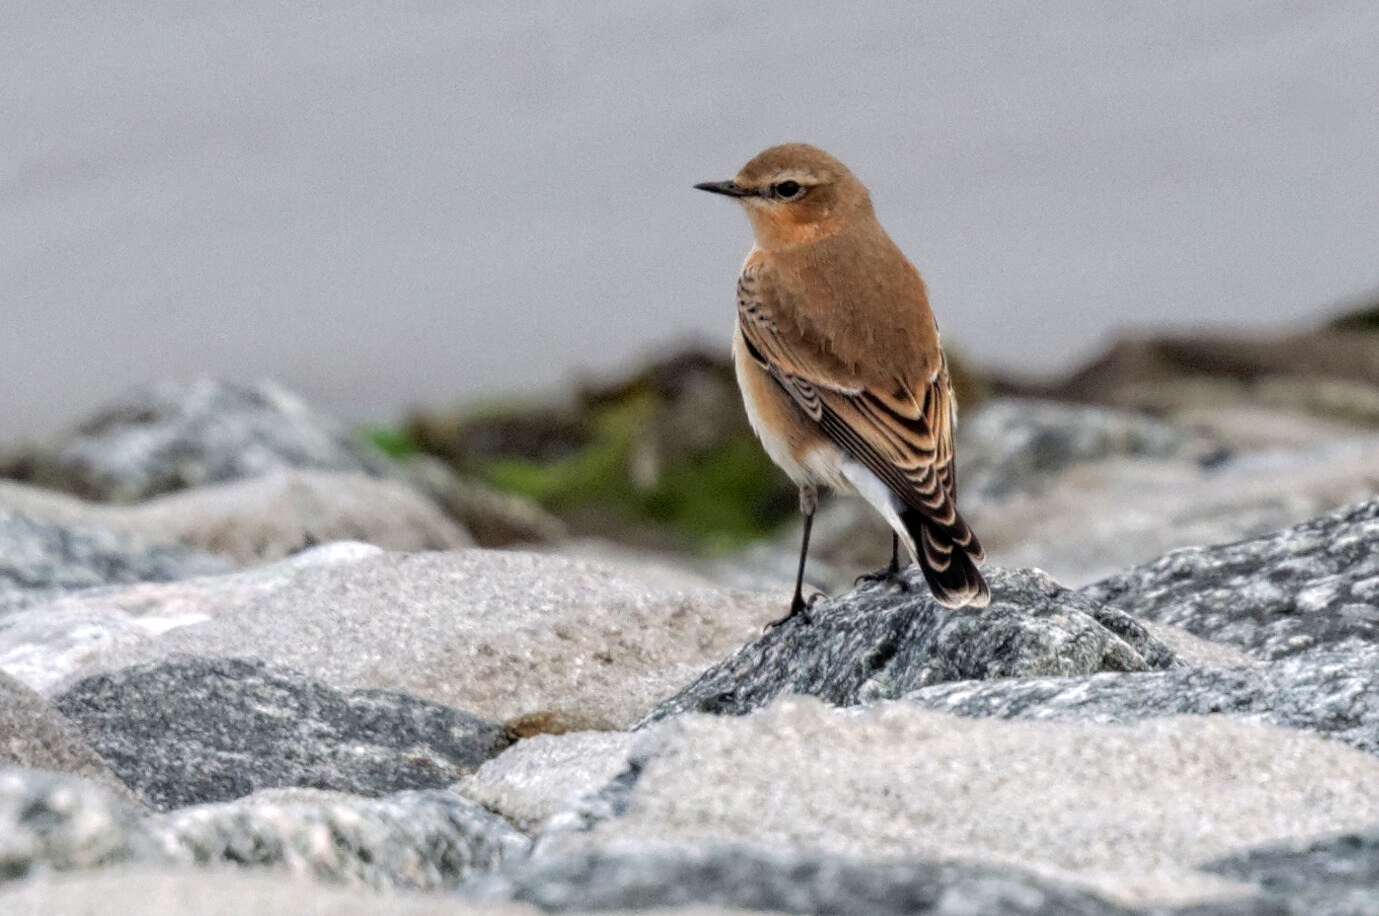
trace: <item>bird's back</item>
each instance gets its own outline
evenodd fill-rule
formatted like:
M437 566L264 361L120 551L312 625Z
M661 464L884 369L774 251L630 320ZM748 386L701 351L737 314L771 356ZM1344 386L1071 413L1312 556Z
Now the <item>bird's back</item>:
M873 218L811 244L767 254L769 282L779 283L779 295L790 302L782 318L794 323L800 335L816 341L856 375L860 384L893 387L897 381L913 388L926 383L938 368L939 338L921 275Z

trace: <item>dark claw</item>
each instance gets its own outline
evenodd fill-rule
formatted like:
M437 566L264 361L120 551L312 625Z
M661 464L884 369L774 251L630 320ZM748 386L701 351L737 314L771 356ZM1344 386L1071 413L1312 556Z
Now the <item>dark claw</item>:
M817 592L805 600L798 596L792 601L790 611L786 616L767 624L763 632L768 632L798 617L803 618L803 623L808 625L814 622L809 612L817 602L828 597Z
M869 573L862 574L855 580L854 587L867 583L888 583L896 586L902 591L909 591L910 587L908 580L903 574L903 570L895 566L889 566L884 569Z
M896 585L903 592L909 592L908 583L902 575L902 568L900 560L900 540L898 534L893 534L891 558L888 566L877 572L860 575L854 582L854 588L865 582L886 582Z

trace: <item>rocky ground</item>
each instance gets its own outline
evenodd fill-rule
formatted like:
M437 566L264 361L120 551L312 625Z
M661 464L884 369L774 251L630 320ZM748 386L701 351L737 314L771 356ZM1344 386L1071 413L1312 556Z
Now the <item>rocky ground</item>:
M989 548L993 603L981 611L943 609L920 582L851 584L886 558L886 532L848 502L831 503L819 519L812 582L828 591L805 620L767 628L786 609L795 531L728 554L670 553L676 536L608 543L565 488L543 508L479 480L480 459L379 452L281 390L202 381L132 394L71 431L0 460L0 644L0 914L69 914L705 912L1026 914L1379 914L1379 436L1353 418L1303 416L1290 406L1222 404L1184 416L1005 397L966 412L961 434L963 504ZM675 397L650 402L652 437L600 444L655 510L658 488L691 464L677 441L730 466L738 426L686 424L677 404L715 404L715 370L693 363L690 383L657 382ZM487 460L532 428L487 421ZM550 461L566 461L608 430L575 426ZM432 418L427 436L459 435Z

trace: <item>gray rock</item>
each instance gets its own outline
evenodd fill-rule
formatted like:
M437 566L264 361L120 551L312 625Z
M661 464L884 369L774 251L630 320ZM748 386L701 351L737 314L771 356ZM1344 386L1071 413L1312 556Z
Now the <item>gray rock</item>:
M1379 437L1369 435L1337 441L1317 440L1304 449L1245 454L1209 467L1199 467L1182 460L1116 459L1076 466L1034 494L1019 494L999 502L981 502L966 508L967 517L979 534L991 561L997 565L1038 567L1077 588L1180 549L1262 537L1376 495L1375 465L1379 463Z
M284 586L306 571L354 563L383 554L376 546L350 542L339 542L314 548L268 566L227 574L198 577L181 581L95 588L71 592L5 616L0 624L0 669L28 686L46 694L80 666L181 627L208 620L228 607L236 607Z
M77 426L14 462L5 475L101 501L130 502L167 492L252 476L287 467L383 475L390 465L384 454L354 438L340 424L312 412L299 398L269 382L246 386L202 377L190 382L166 381L129 393Z
M539 916L539 911L530 905L490 902L484 905L468 904L446 894L361 893L359 888L332 886L305 879L288 879L270 872L250 871L120 868L93 872L46 876L0 887L0 911L9 916L229 916Z
M312 412L301 399L270 382L244 385L202 378L187 382L165 381L128 394L86 421L51 440L0 459L0 475L102 502L135 502L171 492L290 471L388 478L393 489L404 486L412 492L411 501L379 484L375 494L358 482L353 490L364 490L369 527L380 527L385 517L368 506L387 501L410 503L418 494L473 533L484 547L562 540L565 526L530 500L497 491L477 480L459 476L438 459L423 455L397 462L335 420ZM302 504L301 494L290 505L317 542L345 538L363 540L391 549L418 549L358 530L332 534L316 528L346 525L361 512L360 496L329 494L322 505ZM235 496L231 503L261 503L272 495L251 491ZM180 512L225 512L223 496L218 507L197 504ZM275 559L284 552L256 551L255 560ZM155 519L129 518L132 527L154 525ZM409 516L430 516L426 510L407 505ZM428 517L424 526L429 532L442 527ZM62 505L42 507L62 513Z
M45 524L0 508L0 615L68 592L105 585L142 582L168 582L193 576L223 573L234 569L231 563L183 546L151 543L132 535L94 527Z
M626 768L630 751L639 736L625 732L577 732L560 735L541 734L518 742L481 766L474 774L455 784L452 789L504 817L527 832L536 831L546 819L559 812L575 798L587 793L597 793Z
M1322 737L1229 716L1175 716L1122 725L1087 722L1027 722L960 718L893 701L839 710L811 697L789 697L745 716L682 715L650 727L634 751L626 788L609 796L611 816L594 818L588 830L541 835L538 856L645 848L658 843L679 847L736 844L769 850L804 850L876 861L963 861L1017 867L1068 881L1123 905L1187 905L1249 893L1250 886L1201 871L1198 866L1249 848L1293 838L1370 829L1379 823L1379 758Z
M83 869L136 860L158 860L160 856L152 840L130 808L101 787L77 777L32 769L0 768L0 882L43 871Z
M440 788L471 772L509 743L498 725L460 711L384 689L344 692L294 672L270 669L259 661L188 658L129 668L83 680L54 700L111 768L148 803L159 810L237 798L268 787L298 786L340 790L375 797L404 789Z
M233 802L188 808L149 819L149 828L166 852L180 861L201 865L230 864L253 868L267 866L332 882L367 885L374 888L428 890L454 887L496 867L505 860L526 855L531 842L506 822L467 799L442 790L405 791L375 800L335 793L298 789L271 790Z
M319 544L347 540L371 543L386 549L405 551L430 550L472 546L472 538L423 495L403 483L352 473L283 469L249 479L225 482L159 496L129 506L95 503L63 493L0 480L0 507L10 508L36 520L56 524L80 524L129 533L153 542L177 543L215 554L238 564L255 565L274 561Z
M1310 398L1285 395L1269 382L1247 389L1228 383L1185 379L1175 383L1166 383L1155 393L1180 402L1162 412L1150 407L1150 412L1182 429L1190 429L1235 454L1276 450L1305 450L1314 448L1319 444L1370 434L1375 424L1353 415L1348 418L1330 408L1336 399L1330 397ZM1318 379L1313 391L1318 394L1329 387L1336 394L1336 386ZM1366 398L1379 407L1379 389L1370 388Z
M1379 524L1379 500L1369 500L1258 539L1217 547L1187 548L1083 588L1082 593L1093 601L1114 605L1140 618L1176 625L1206 639L1239 646L1258 658L1272 659L1352 639L1379 642Z
M0 911L9 916L539 916L539 911L530 905L492 901L481 904L466 903L449 894L361 893L360 887L331 886L307 879L291 879L270 871L120 868L38 877L0 887Z
M927 685L957 680L1044 675L1070 676L1105 671L1143 671L1172 665L1174 655L1126 614L1096 605L1034 570L1004 570L988 567L985 571L992 588L992 603L984 609L948 609L934 602L917 570L908 570L905 591L884 583L867 583L842 596L814 605L809 623L799 617L771 629L707 672L679 693L656 706L638 725L688 711L739 715L762 706L784 693L811 695L841 706L896 697Z
M971 717L1037 720L1084 720L1097 722L1130 723L1160 716L1226 714L1249 716L1290 728L1314 732L1379 756L1379 645L1351 645L1313 650L1267 664L1223 669L1185 669L1129 674L1106 674L1069 678L1047 677L943 684L918 690L904 699L935 710Z
M85 656L79 677L159 660L175 653L211 658L255 658L301 672L339 689L376 688L395 690L511 725L515 734L623 728L747 640L780 611L781 598L725 590L691 573L660 567L575 561L531 553L471 549L401 555L375 552L353 562L307 568L277 564L244 576L244 586L220 592L234 576L159 587L165 594L138 601L140 615L198 612L198 621ZM254 586L278 567L296 573ZM42 676L39 666L29 661L25 683ZM60 655L50 666L71 665Z
M1255 666L1263 663L1237 648L1226 644L1210 642L1177 627L1152 621L1137 621L1148 634L1158 640L1170 650L1176 658L1178 667L1193 668L1233 668Z
M1227 877L1261 885L1267 899L1289 916L1372 916L1379 911L1379 829L1319 839L1308 839L1270 845L1208 864L1205 869Z
M620 762L623 768L601 787L582 790L566 800L564 804L542 822L537 833L533 854L540 855L552 848L565 849L567 840L571 835L590 832L600 824L626 814L646 763L661 749L656 742L639 741Z
M971 864L916 861L877 863L821 854L770 852L743 846L714 846L590 852L538 858L503 869L501 876L475 889L480 895L530 902L547 912L631 911L701 904L781 913L871 916L923 913L938 916L1005 913L1009 916L1118 916L1132 912L1091 893L1014 869Z
M963 498L968 501L1001 500L1016 492L1032 492L1057 475L1076 464L1115 457L1166 458L1205 447L1174 426L1141 413L1040 400L1007 398L990 401L964 419L959 428L958 455Z
M34 691L0 672L0 767L22 767L78 775L99 783L133 805L139 803L87 744L75 726Z
M319 544L341 541L362 542L397 551L445 550L473 545L473 539L426 497L401 482L349 473L286 469L269 472L251 479L230 481L157 497L134 506L108 507L108 513L146 536L196 547L245 565L272 562Z

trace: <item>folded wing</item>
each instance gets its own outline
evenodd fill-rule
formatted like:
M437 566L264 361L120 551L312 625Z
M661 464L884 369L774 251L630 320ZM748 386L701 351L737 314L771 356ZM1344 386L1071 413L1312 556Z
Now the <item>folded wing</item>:
M946 605L985 604L989 598L988 588L974 564L985 557L979 541L957 511L953 441L954 403L944 360L914 383L898 377L877 378L879 374L837 359L822 342L810 340L799 326L776 317L784 312L771 299L778 294L749 266L739 283L739 321L749 355L776 381L836 445L878 477L905 504L900 516L907 529L909 545L937 598Z

